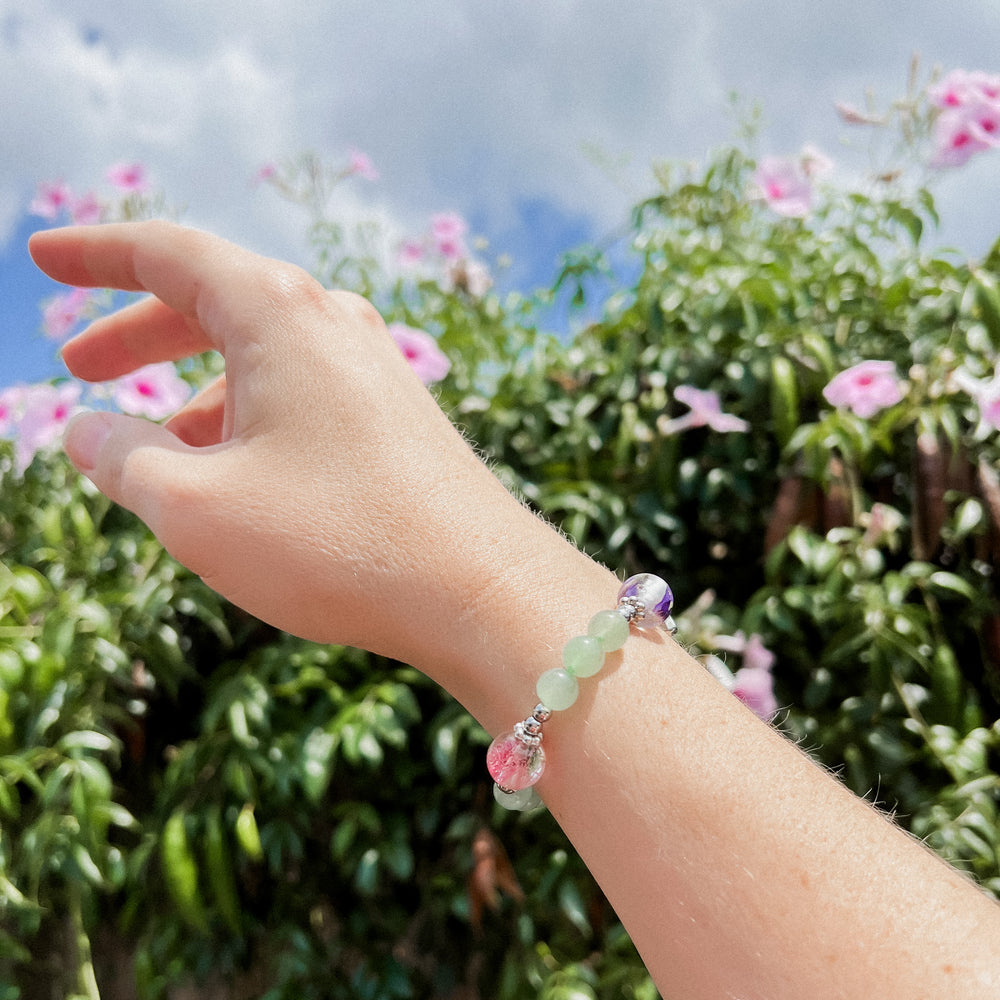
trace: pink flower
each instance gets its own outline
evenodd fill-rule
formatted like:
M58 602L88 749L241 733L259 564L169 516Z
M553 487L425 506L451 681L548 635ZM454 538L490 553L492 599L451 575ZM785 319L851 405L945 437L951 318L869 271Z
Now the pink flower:
M967 120L974 136L991 148L996 148L1000 143L1000 99L988 100L984 98L969 104L966 109Z
M158 420L173 414L187 401L191 394L191 387L179 375L174 365L170 361L145 366L114 381L111 385L112 397L119 408L126 413Z
M78 198L73 199L70 204L70 215L73 223L79 225L90 225L100 221L104 207L92 191Z
M663 415L657 420L657 427L660 433L666 436L686 429L707 426L718 432L746 432L749 428L749 424L736 416L722 412L718 394L710 390L702 390L683 384L674 391L674 399L690 407L690 412L669 420Z
M352 150L350 156L349 164L347 170L347 174L358 176L366 180L375 181L379 179L379 173L366 153L356 150Z
M748 637L741 630L732 636L716 636L715 646L721 650L742 655L742 666L733 674L717 657L715 663L710 665L713 674L757 715L765 721L770 721L777 712L778 706L773 687L772 669L776 656L764 646L761 636L755 632Z
M747 669L771 671L775 660L775 654L765 647L759 634L753 633L746 639L743 651L743 666Z
M928 98L941 110L934 123L931 165L935 167L954 167L963 165L974 154L1000 145L1000 76L957 69L948 73L942 80L928 88Z
M72 197L69 187L62 181L46 182L39 184L36 194L29 207L31 213L46 219L53 220L69 205Z
M753 176L753 181L762 196L772 210L778 214L787 217L803 217L810 211L812 203L812 188L800 162L790 159L771 157L765 157L759 164Z
M46 336L57 341L63 341L83 317L94 296L92 291L82 288L73 288L68 292L58 295L47 301L43 309L43 330Z
M431 235L438 252L448 259L455 259L466 255L465 236L468 230L467 224L463 217L456 213L450 212L433 215L431 222Z
M398 253L398 260L400 265L406 268L411 268L416 266L423 260L425 252L423 244L419 241L415 240L407 240L401 246Z
M869 547L877 547L884 544L894 548L896 533L904 522L902 514L895 508L880 502L874 502L870 511L860 513L859 522L865 529L862 544Z
M903 397L902 386L897 377L894 364L890 361L865 360L837 374L823 390L823 396L831 405L839 409L850 409L859 417L867 419L880 410L898 403Z
M149 184L146 174L145 166L140 163L118 163L109 168L106 175L109 182L122 192L139 194L148 190Z
M971 74L974 86L981 97L993 101L1000 100L1000 74L989 74L982 72L976 71Z
M980 98L959 107L950 107L941 112L934 124L933 135L934 149L930 164L935 167L954 167L963 165L976 153L1000 146L1000 101L990 101Z
M931 102L939 108L949 108L960 107L974 100L980 99L995 100L1000 97L1000 75L993 75L978 71L969 71L962 69L954 69L947 74L937 83L928 87L927 94Z
M744 666L737 670L734 676L733 694L763 720L769 723L778 711L778 705L774 690L773 676L770 669Z
M988 397L984 396L979 398L978 402L979 406L981 420L994 430L1000 430L1000 391Z
M257 171L253 179L253 184L257 184L270 182L276 179L278 174L278 168L275 163L271 162L262 165Z
M23 473L38 452L49 447L58 441L77 407L81 393L81 387L75 383L67 383L57 386L45 383L24 387L18 400L20 412L16 419L15 467L19 474Z
M411 367L425 385L442 379L450 370L451 364L449 360L438 347L434 338L424 331L412 328L401 323L389 324L388 330Z
M17 384L0 390L0 437L6 438L12 435L15 431L23 409L24 399L30 388L22 384Z

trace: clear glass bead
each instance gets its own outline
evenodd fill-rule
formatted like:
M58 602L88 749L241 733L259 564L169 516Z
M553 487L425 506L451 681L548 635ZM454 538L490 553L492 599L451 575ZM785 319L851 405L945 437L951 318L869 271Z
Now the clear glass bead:
M603 610L593 616L588 625L588 634L596 638L600 641L602 648L606 653L621 649L625 644L629 636L629 626L627 620L616 610Z
M536 687L536 691L539 698L549 709L559 711L567 709L576 701L579 691L579 686L576 678L563 668L555 668L545 672L539 677Z
M541 746L531 746L522 741L511 731L500 735L491 743L486 756L487 767L495 783L505 792L515 792L527 788L536 782L542 774L545 764L545 753Z
M563 664L566 671L576 677L590 677L597 673L603 665L604 659L604 650L599 639L589 635L572 637L564 647L562 653Z
M618 594L618 601L637 601L643 605L644 617L635 621L639 627L661 626L670 615L673 605L673 595L670 587L664 580L652 574L644 573L629 577L622 585Z

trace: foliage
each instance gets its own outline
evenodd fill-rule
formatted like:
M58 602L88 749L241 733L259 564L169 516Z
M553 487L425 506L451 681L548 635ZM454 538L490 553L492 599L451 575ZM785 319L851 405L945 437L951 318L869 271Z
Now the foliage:
M506 482L598 559L619 570L660 567L676 590L683 639L705 655L739 634L759 636L773 653L781 725L860 794L876 797L908 828L1000 897L1000 628L996 576L1000 558L998 447L988 405L1000 342L1000 242L983 262L963 262L925 246L936 220L931 195L884 180L865 193L819 188L807 217L775 214L753 191L755 163L740 149L722 149L702 167L658 167L658 190L635 208L624 246L572 253L552 289L530 298L469 286L464 256L438 261L448 272L384 273L376 258L351 259L319 201L308 201L322 278L353 274L390 320L432 332L452 367L434 392ZM3 444L0 543L0 997L131 995L153 1000L192 980L209 996L284 998L656 997L656 991L597 887L547 814L508 814L494 807L482 762L486 736L456 704L411 668L348 649L320 648L271 630L224 603L162 552L143 527L76 477L60 456L39 455L19 479ZM865 418L823 395L836 374L871 358L893 362L903 398ZM675 391L683 385L710 391L745 431L686 422ZM537 318L560 295L601 313L568 339L541 332Z

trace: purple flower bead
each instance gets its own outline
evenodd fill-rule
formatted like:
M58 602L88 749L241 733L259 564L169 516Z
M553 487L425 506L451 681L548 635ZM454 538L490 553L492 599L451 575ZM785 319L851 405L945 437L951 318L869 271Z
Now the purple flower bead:
M673 595L670 587L664 580L652 574L644 573L630 577L623 583L618 595L618 602L627 601L636 601L642 604L644 611L643 619L635 623L641 626L661 626L670 615L673 607Z

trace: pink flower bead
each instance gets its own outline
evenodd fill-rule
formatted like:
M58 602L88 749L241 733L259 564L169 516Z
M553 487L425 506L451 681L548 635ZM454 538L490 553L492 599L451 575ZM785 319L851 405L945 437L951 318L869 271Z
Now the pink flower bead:
M517 791L530 787L539 779L544 769L545 761L545 754L541 746L530 746L510 731L497 737L490 746L487 752L487 767L496 784L504 791Z

